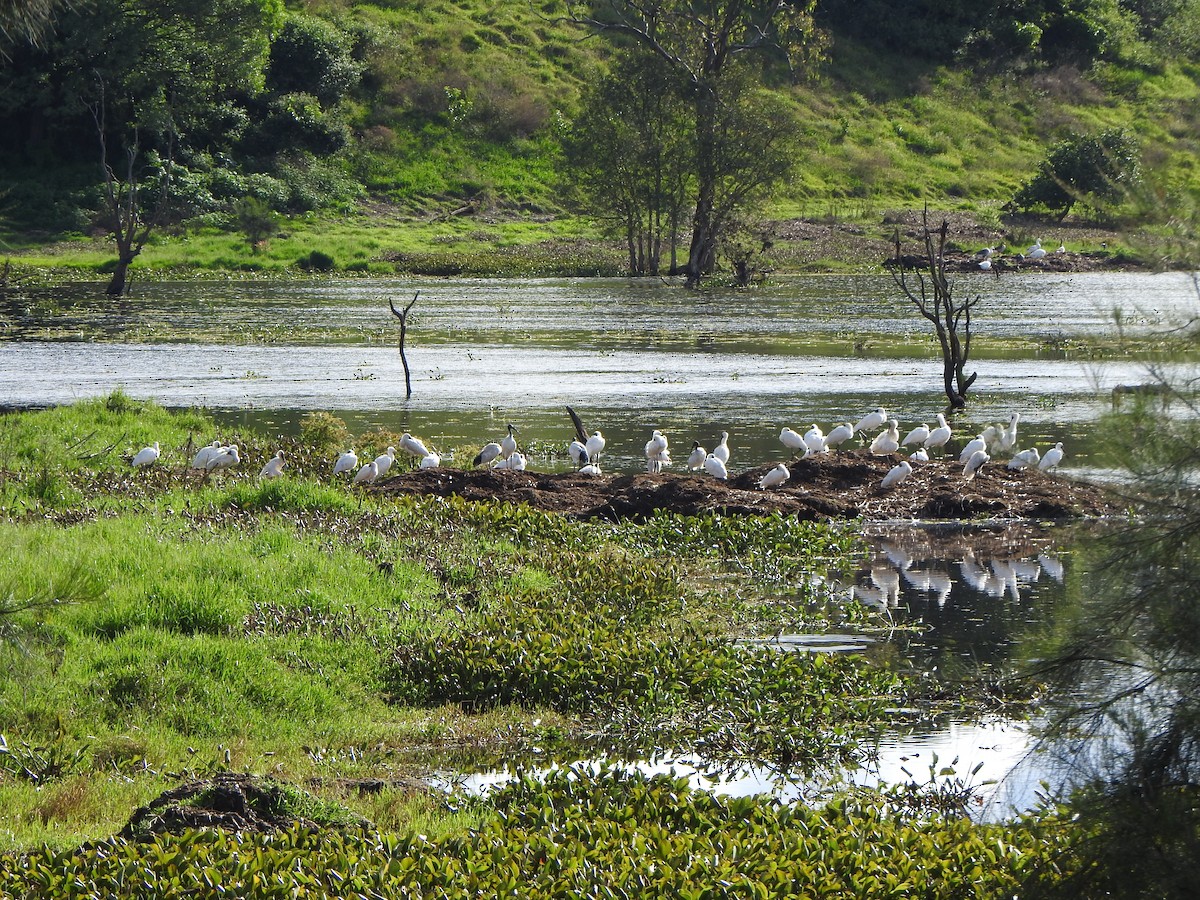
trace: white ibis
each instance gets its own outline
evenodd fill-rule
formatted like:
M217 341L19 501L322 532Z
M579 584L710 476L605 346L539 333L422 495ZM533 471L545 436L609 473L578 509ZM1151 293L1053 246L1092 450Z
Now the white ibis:
M700 445L698 441L694 441L688 458L686 464L688 471L698 471L704 467L704 463L708 453L704 447Z

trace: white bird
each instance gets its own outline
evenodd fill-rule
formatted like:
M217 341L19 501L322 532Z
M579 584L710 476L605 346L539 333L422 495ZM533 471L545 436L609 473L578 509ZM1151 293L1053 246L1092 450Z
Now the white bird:
M818 425L814 423L803 437L806 448L806 455L825 452L827 448L825 437Z
M517 430L511 423L507 425L507 434L500 440L501 452L502 457L507 460L518 450L518 447L514 432Z
M1031 467L1037 466L1040 459L1040 454L1037 448L1035 447L1020 452L1014 455L1008 463L1007 468L1013 470L1019 470Z
M519 451L515 451L507 460L507 469L514 471L523 471L526 469L527 459L525 455Z
M420 460L419 465L419 469L428 469L440 467L441 460L440 456L435 452L431 452Z
M1064 244L1061 240L1059 245L1054 252L1057 254L1065 254L1067 251Z
M714 477L721 480L727 480L728 474L725 464L717 457L711 453L705 458L704 465L705 471Z
M386 452L377 457L374 461L377 468L377 478L381 478L387 473L394 461L396 452L394 447L389 446Z
M206 470L210 472L220 470L228 469L240 463L239 449L237 445L229 445L211 456L206 464Z
M221 450L222 446L219 440L214 440L211 445L201 448L197 453L190 464L190 468L196 470L202 470L206 468L208 459L215 453Z
M999 433L995 442L995 452L1003 453L1007 453L1011 451L1015 448L1017 441L1017 435L1020 413L1015 412L1011 414L1008 425L998 431Z
M854 429L850 422L836 425L825 437L825 448L831 450L853 437Z
M606 445L606 441L600 430L597 430L586 440L585 447L589 461L598 461L600 455Z
M789 427L785 427L780 431L779 439L788 449L793 451L793 457L797 451L805 450L806 446L803 436Z
M978 264L979 269L986 271L991 270L992 266L992 262L990 258L988 258L980 261Z
M335 477L340 474L354 471L358 464L358 457L352 447L351 449L341 454L335 462L333 473Z
M585 465L591 460L585 444L575 439L568 447L568 454L577 467Z
M700 445L698 441L694 441L692 450L686 462L688 471L696 471L704 467L704 463L708 453L704 447Z
M1042 457L1038 465L1039 470L1050 470L1056 468L1061 462L1064 456L1063 443L1057 441L1055 447L1045 453Z
M875 437L870 447L870 452L874 455L886 455L895 452L899 449L899 433L897 420L893 419L889 423L888 428Z
M378 467L375 461L371 461L361 467L355 475L353 479L353 484L364 483L371 484L378 478Z
M976 260L988 260L994 251L994 247L988 246L976 252L975 257Z
M580 474L591 476L598 476L602 474L600 466L597 464L589 463L579 470Z
M664 465L670 465L669 444L667 437L659 430L653 430L651 439L645 446L645 455L647 462L647 471L652 474L660 473Z
M133 458L131 465L136 468L148 467L154 464L158 459L160 455L159 442L155 441L153 445L142 448Z
M922 447L910 453L909 460L912 463L923 463L928 462L930 458L927 451Z
M285 460L283 451L279 450L261 469L259 475L260 479L271 479L281 476Z
M987 447L987 443L982 433L967 443L959 454L958 462L963 465L970 459L972 455L978 451L986 451Z
M785 463L780 463L761 477L758 483L759 488L764 490L782 485L790 478L790 471Z
M473 466L487 465L500 456L502 452L502 448L498 442L490 442L483 447L473 460Z
M729 433L722 430L720 440L711 452L714 456L727 466L730 458L730 450L728 444Z
M929 435L923 443L923 447L928 450L936 447L941 448L945 446L949 441L952 435L952 431L945 420L944 414L938 413L937 415L939 426L931 430Z
M854 429L858 433L872 431L885 425L888 421L888 417L884 408L879 407L859 420Z
M972 481L983 467L991 459L985 450L979 449L973 453L964 466L963 473L965 480Z
M911 444L921 444L928 438L930 431L926 422L912 429L904 438L900 443L902 447Z
M893 487L901 483L911 475L912 471L912 466L907 460L903 460L898 464L893 466L885 476L880 484L880 488L885 490Z
M420 439L416 438L406 431L401 435L400 442L401 449L410 454L416 457L421 458L429 454L429 450Z
M1026 256L1031 259L1039 259L1044 257L1048 252L1042 247L1039 239L1027 249Z

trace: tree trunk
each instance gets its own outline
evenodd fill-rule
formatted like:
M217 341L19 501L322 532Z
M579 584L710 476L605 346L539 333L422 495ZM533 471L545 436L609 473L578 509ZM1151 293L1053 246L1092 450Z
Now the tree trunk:
M137 254L120 253L109 283L106 288L106 296L124 296L127 286L127 271Z
M693 220L693 232L685 271L687 287L697 288L704 275L711 273L715 252L717 234L714 221L716 189L715 149L716 145L717 95L710 84L702 82L695 87L697 142L697 198Z

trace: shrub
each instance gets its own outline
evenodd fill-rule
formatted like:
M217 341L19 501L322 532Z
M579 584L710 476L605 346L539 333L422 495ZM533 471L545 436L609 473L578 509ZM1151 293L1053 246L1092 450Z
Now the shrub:
M1026 210L1042 208L1062 219L1068 214L1075 203L1084 200L1094 205L1119 201L1127 189L1140 180L1137 142L1123 130L1111 129L1097 135L1074 135L1054 146L1031 179L1019 189L1010 204L1011 208Z

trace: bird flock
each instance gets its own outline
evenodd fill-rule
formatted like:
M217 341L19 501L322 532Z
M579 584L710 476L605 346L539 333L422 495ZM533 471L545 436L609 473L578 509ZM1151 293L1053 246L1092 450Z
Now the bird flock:
M814 422L804 434L785 426L778 435L791 460L835 453L856 439L873 456L892 456L907 452L878 482L879 491L891 491L910 478L917 467L930 462L932 452L943 458L954 434L943 413L936 413L936 427L924 422L913 426L902 436L898 420L880 406L854 422L835 423L827 434ZM1013 412L1006 423L989 425L965 441L957 457L965 483L975 480L993 460L1007 457L1007 469L1054 471L1062 462L1065 451L1061 441L1043 454L1035 447L1018 449L1019 413ZM331 478L348 480L353 485L370 485L387 475L395 463L398 448L390 445L384 453L362 462L352 446L333 460ZM498 440L486 443L472 459L472 467L524 471L529 459L517 442L518 428L510 422ZM722 431L711 451L694 439L684 465L688 473L701 473L724 482L730 475L729 431ZM580 425L578 438L570 443L566 452L579 474L601 476L601 460L607 441L599 429L586 436ZM243 461L238 446L215 441L197 451L188 468L208 475L233 469ZM654 429L644 447L645 468L649 474L659 474L672 465L669 438L661 429ZM399 450L411 457L414 468L433 469L442 466L442 456L407 431L400 436ZM760 490L781 489L792 477L788 462L779 462L758 478ZM131 466L140 470L158 464L162 452L158 441L132 455ZM280 449L260 468L259 479L267 480L280 477L288 460Z

